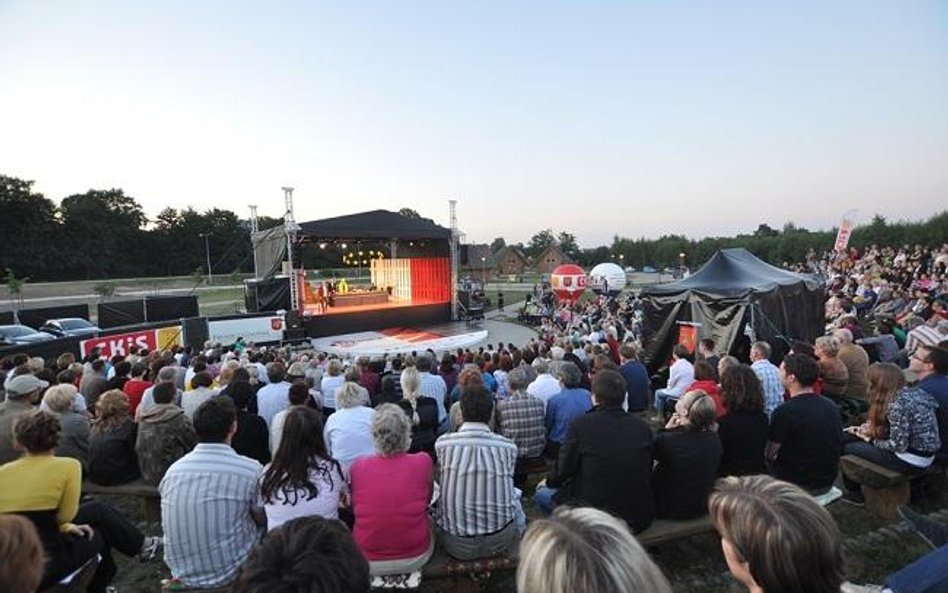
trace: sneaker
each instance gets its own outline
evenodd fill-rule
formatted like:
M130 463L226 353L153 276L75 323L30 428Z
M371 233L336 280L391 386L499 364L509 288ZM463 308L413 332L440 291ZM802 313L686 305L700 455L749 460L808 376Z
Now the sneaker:
M935 549L944 544L946 527L942 526L937 522L922 515L905 506L900 505L897 510L902 519L906 521L913 530L930 546Z
M145 562L153 560L163 548L163 539L160 537L146 537L142 546L142 549L138 557L141 562Z
M865 506L865 498L861 491L857 490L850 491L845 491L840 499L845 502L854 506L863 507Z

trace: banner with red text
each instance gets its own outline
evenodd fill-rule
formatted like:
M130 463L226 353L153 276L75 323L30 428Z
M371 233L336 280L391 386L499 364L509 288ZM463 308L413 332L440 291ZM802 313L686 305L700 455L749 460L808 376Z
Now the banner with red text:
M108 335L81 341L80 346L81 357L87 356L94 348L99 348L102 356L109 358L116 355L127 356L131 347L136 346L140 349L146 349L152 351L165 349L175 346L182 345L182 330L180 326L172 326L162 328Z

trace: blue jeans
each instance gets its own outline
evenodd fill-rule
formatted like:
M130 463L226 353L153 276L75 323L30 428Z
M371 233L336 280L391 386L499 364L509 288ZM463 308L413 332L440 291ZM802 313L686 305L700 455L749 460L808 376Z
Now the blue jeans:
M889 576L886 585L896 593L936 593L940 591L945 591L948 586L948 544L933 551Z
M545 486L537 489L534 495L533 500L535 507L544 515L550 515L556 505L553 498L559 489L546 487Z
M659 389L655 391L655 407L659 415L664 419L665 412L665 408L668 404L669 400L677 400L680 396L677 394L666 389Z

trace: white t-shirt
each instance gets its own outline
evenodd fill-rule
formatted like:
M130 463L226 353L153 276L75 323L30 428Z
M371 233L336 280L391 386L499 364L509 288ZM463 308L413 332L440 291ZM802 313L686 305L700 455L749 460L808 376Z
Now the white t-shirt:
M318 493L315 498L308 500L309 492L305 489L297 489L295 500L291 493L289 503L281 490L274 493L272 502L268 503L260 496L260 505L264 508L267 519L267 530L272 531L288 521L305 516L319 516L329 519L338 519L338 509L341 495L348 492L348 487L339 467L326 460L318 460L316 467L311 469L309 479L316 487ZM270 466L264 469L264 476Z
M324 435L327 447L331 456L339 461L347 472L350 465L360 456L376 454L375 448L371 430L372 421L374 416L374 409L362 406L358 406L351 408L340 409L328 417L324 430Z

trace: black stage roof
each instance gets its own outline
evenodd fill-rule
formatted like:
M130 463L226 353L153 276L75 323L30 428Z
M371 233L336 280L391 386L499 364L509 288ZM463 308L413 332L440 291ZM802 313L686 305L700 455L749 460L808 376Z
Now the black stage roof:
M301 223L299 235L316 239L451 239L451 230L436 224L431 219L407 217L395 212L384 210L374 210L366 212Z

